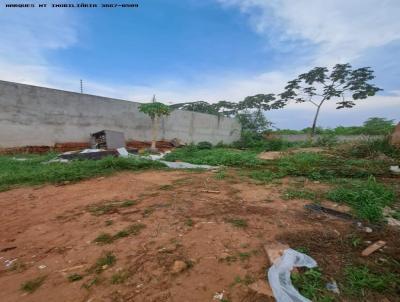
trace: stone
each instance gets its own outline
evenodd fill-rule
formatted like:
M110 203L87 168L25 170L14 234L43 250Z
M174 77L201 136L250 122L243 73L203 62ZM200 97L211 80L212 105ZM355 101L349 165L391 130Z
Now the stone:
M393 132L390 138L390 144L398 148L400 148L400 123L398 123Z
M172 273L177 274L183 271L187 268L187 264L183 261L178 260L174 262L172 269Z
M270 265L275 264L280 258L283 254L284 251L290 247L286 244L285 244L278 242L274 242L272 243L271 243L264 245L264 249L268 257L268 259L270 263Z
M267 282L263 280L259 280L253 283L248 286L249 288L250 289L260 295L270 297L274 297L272 290L268 283L269 282Z
M388 225L398 227L400 227L400 220L394 219L396 218L388 217L387 219L386 217Z

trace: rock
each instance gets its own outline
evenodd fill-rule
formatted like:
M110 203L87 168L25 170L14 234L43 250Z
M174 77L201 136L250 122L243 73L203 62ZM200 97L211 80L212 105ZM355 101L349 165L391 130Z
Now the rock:
M285 244L278 242L273 242L275 243L271 243L264 245L264 249L268 257L270 264L271 265L275 263L283 254L284 251L290 247L286 244Z
M181 272L185 270L187 268L187 264L183 261L178 260L174 262L172 269L172 273L176 274Z
M267 282L263 280L259 280L253 283L248 286L249 288L250 289L260 295L270 297L274 297L272 290Z
M365 249L362 251L361 255L365 257L368 256L381 248L386 245L386 242L382 240L380 240L376 242L369 246Z
M222 253L218 256L218 260L224 260L230 257L230 254L224 252Z
M393 226L395 226L400 227L400 220L395 219L395 218L390 217L386 219L388 220L387 221L388 225Z
M373 231L370 227L365 227L364 230L365 232L370 233Z
M332 280L332 281L327 283L326 285L326 289L336 294L340 294L340 291L336 282L337 281Z
M393 132L390 138L390 144L398 148L400 148L400 123L398 123Z

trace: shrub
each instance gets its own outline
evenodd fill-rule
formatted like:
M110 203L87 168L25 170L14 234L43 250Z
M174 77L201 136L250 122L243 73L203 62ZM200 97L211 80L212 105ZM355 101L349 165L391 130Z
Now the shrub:
M212 144L211 143L206 141L201 141L203 142L199 142L197 145L197 148L201 150L206 149L210 149L212 148Z
M320 136L318 138L314 145L317 146L327 147L331 147L337 144L338 140L335 134L331 134L323 134Z

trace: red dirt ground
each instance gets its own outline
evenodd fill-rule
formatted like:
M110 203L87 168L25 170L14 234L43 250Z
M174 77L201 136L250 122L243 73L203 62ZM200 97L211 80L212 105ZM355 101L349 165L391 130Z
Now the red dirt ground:
M237 177L229 177L223 180L216 180L212 172L195 173L171 171L150 171L138 173L126 172L61 186L48 185L32 188L22 188L0 193L1 207L0 217L2 224L0 231L0 298L1 302L16 301L154 301L195 302L213 301L214 294L222 292L231 301L270 301L266 298L255 294L244 283L235 282L235 277L248 278L255 281L265 278L265 270L269 265L262 245L273 241L277 238L300 244L303 235L310 241L309 235L316 230L342 235L350 231L350 224L327 216L307 213L302 207L309 201L301 200L281 200L281 191L291 180L284 180L283 184L263 185L240 181ZM92 241L102 232L114 234L134 223L142 223L147 226L138 234L119 239L110 244L100 245ZM88 211L88 206L106 201L127 199L139 201L136 205L118 209L112 213L96 216ZM95 278L95 273L86 272L103 253L111 250L117 258L115 266L106 267L98 276L99 282L88 289L81 287ZM20 288L22 283L41 276L46 276L44 283L34 293L24 293ZM173 273L172 266L177 259L190 264L187 269L179 273ZM111 284L111 275L124 271L128 277L120 284ZM247 228L236 227L227 221L232 218L243 219L249 223ZM8 259L24 265L20 269L12 270L5 265ZM70 283L67 278L72 273L82 274L84 279ZM323 253L315 253L317 261L323 261ZM314 238L314 244L318 245L318 238ZM106 222L111 220L112 224L107 226Z

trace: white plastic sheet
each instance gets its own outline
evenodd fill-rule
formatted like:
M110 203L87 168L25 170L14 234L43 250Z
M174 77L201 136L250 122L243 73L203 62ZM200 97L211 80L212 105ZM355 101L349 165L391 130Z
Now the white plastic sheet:
M276 263L273 264L268 271L268 280L273 292L275 298L277 302L309 302L310 300L302 296L293 286L290 278L291 270L295 267L302 267L304 266L310 268L316 267L317 265L316 261L312 258L302 253L296 251L292 249L287 249Z

